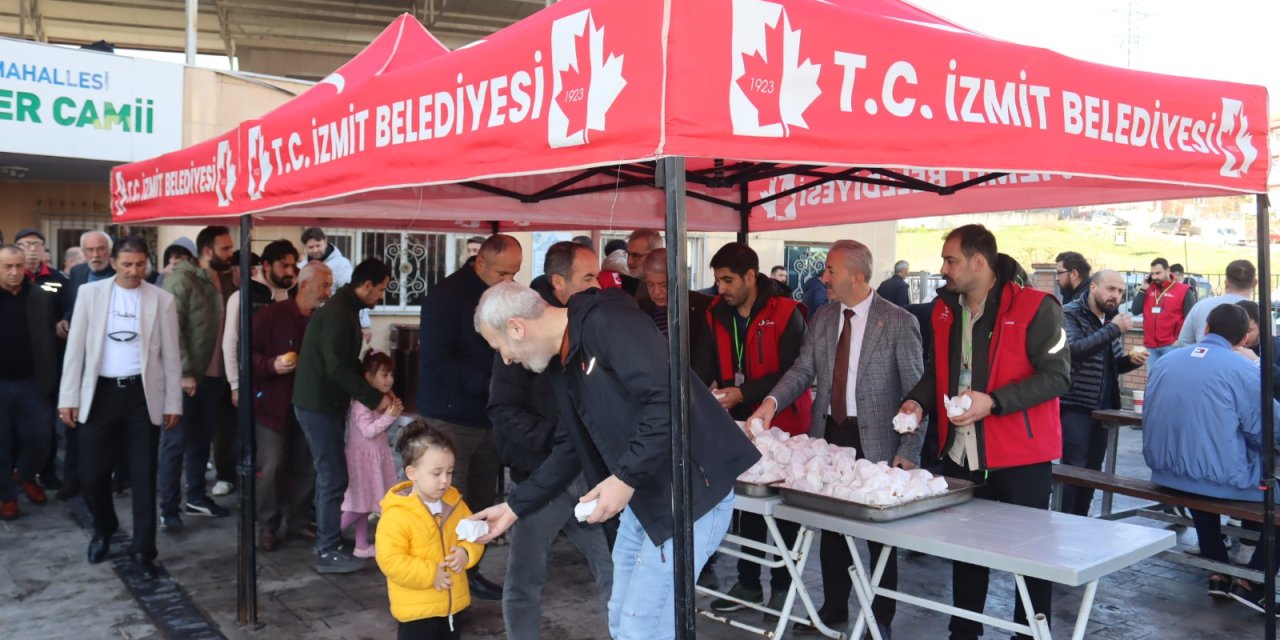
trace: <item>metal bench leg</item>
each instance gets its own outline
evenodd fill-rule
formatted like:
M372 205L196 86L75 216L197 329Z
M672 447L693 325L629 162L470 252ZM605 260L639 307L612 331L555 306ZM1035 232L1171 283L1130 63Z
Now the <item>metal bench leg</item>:
M1033 605L1026 586L1025 578L1019 574L1015 574L1014 578L1019 597L1021 598L1032 637L1036 640L1052 640L1049 626L1044 614L1036 612Z
M1073 640L1084 640L1088 621L1091 614L1091 610L1097 589L1098 583L1098 579L1087 583L1082 599L1073 634L1072 636Z
M1064 488L1063 482L1051 482L1051 499L1050 510L1057 512L1062 512L1062 507Z
M1104 470L1110 474L1115 474L1116 460L1118 452L1118 440L1119 432L1118 428L1107 428L1107 456L1104 463ZM1113 493L1110 491L1103 491L1101 517L1111 516L1113 504Z
M894 552L895 548L889 545L884 545L873 576L868 576L855 543L855 538L845 535L845 541L849 548L853 563L849 570L853 588L860 604L860 611L850 632L850 638L856 640L862 637L863 625L865 624L872 640L883 640L880 635L872 607L875 589L880 579L889 554Z

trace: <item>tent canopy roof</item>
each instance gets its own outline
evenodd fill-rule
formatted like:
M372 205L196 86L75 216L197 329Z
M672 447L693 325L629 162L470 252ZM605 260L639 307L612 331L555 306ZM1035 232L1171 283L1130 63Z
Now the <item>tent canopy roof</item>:
M1262 87L1115 69L989 38L895 0L722 0L692 1L565 0L468 47L447 53L406 15L354 60L305 95L216 139L112 172L113 213L120 222L193 222L249 214L266 223L316 223L423 229L628 228L662 226L663 200L654 160L666 156L688 157L689 230L718 230L761 230L930 215L1263 192L1267 168L1267 95Z

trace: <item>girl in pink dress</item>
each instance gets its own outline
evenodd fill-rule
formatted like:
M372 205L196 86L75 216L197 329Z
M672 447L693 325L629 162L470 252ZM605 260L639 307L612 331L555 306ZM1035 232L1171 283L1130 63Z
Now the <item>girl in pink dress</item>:
M386 432L403 411L403 404L397 399L383 414L377 412L354 400L350 404L345 451L348 471L348 485L341 508L342 512L341 529L354 525L356 545L353 555L363 558L375 557L375 546L368 543L368 515L381 512L380 502L390 488L399 482ZM364 358L362 363L368 383L384 394L390 393L394 379L394 363L388 354L371 350Z

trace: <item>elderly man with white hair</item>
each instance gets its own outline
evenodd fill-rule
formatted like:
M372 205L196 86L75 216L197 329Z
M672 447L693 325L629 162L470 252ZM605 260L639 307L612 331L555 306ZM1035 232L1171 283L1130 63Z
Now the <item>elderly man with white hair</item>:
M65 339L69 333L76 300L80 287L88 283L114 278L116 273L111 263L113 239L103 231L91 230L81 234L78 248L84 258L83 262L71 268L68 277L69 282L64 291L65 310L56 328L58 336ZM62 428L64 452L61 485L56 494L57 499L66 500L79 494L81 485L79 470L79 435L76 430ZM117 477L123 481L127 479L126 468L121 464L117 464Z
M567 308L552 308L539 294L526 286L507 282L490 287L481 298L475 316L476 329L504 360L550 376L560 407L574 410L560 412L555 448L545 463L511 492L508 502L478 512L472 519L486 521L491 529L481 542L491 540L565 490L580 472L593 488L579 499L592 510L586 522L599 523L620 515L613 555L614 569L613 587L608 609L610 637L660 639L674 636L674 576L671 567L673 528L670 445L671 437L668 347L662 335L629 295L615 289L582 291L568 300ZM695 465L691 488L695 570L701 570L726 533L733 512L733 480L758 460L760 455L704 385L690 388L689 428L692 439L691 456Z

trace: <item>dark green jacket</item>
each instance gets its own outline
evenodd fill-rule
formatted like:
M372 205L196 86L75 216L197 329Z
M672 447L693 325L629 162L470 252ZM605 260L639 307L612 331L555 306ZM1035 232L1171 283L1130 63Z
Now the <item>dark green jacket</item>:
M352 398L373 409L381 403L383 396L365 380L359 359L363 338L358 314L365 306L349 284L338 289L325 304L313 312L304 335L295 376L293 404L303 409L335 416L345 416Z
M174 296L179 323L180 350L183 376L200 379L204 377L215 353L223 322L223 302L214 283L206 270L190 262L182 261L165 277L162 288Z

